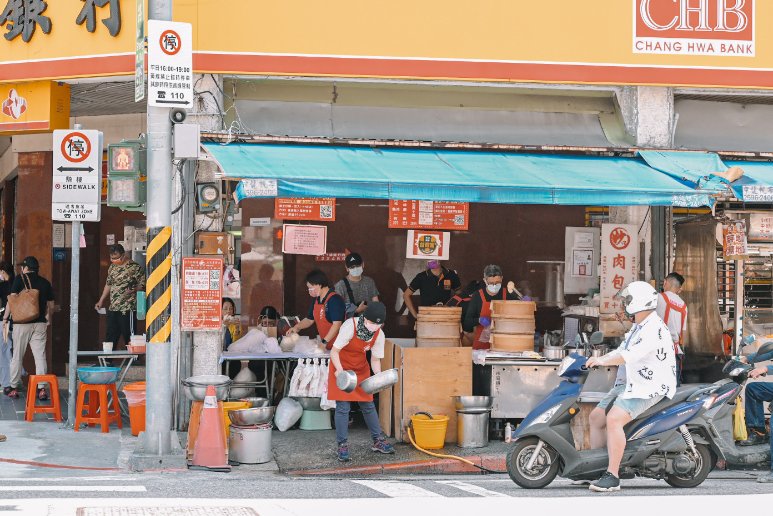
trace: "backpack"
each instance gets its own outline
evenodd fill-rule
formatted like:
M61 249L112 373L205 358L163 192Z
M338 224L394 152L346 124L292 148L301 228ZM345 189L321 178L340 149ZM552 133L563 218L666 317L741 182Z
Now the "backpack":
M480 280L474 280L467 284L460 292L449 299L445 306L454 307L462 306L462 314L461 319L464 320L472 296L482 288L484 288L484 282Z

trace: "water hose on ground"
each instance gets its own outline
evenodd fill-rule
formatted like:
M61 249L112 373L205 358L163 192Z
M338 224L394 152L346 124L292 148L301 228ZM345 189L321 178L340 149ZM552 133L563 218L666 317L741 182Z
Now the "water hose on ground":
M496 471L476 464L471 461L461 457L448 454L443 454L431 452L418 446L413 437L412 432L412 424L410 421L406 429L407 434L411 443L417 450L433 457L457 460L477 468L486 473L501 474L507 473L507 471Z

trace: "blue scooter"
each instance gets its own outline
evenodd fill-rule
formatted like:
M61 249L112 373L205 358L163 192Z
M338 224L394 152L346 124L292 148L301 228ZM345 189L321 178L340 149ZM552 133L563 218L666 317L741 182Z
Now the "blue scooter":
M574 480L595 480L601 477L608 465L607 448L577 451L569 422L579 413L579 396L589 371L586 366L587 358L574 352L563 360L558 370L558 376L564 379L543 401L528 414L514 433L514 444L506 458L507 471L513 481L523 488L538 489L546 487L558 476ZM646 477L665 480L670 486L687 488L698 486L706 479L714 464L709 444L701 434L688 428L688 423L711 408L717 397L712 393L713 385L690 385L678 388L673 398L663 400L625 426L627 444L620 467L620 478ZM591 335L591 344L599 344L604 339L601 331Z

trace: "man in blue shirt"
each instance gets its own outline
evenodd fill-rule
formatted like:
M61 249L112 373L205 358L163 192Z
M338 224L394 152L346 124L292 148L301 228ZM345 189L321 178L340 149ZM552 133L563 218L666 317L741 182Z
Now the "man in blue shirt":
M748 439L737 443L741 446L746 446L762 444L769 440L769 436L766 430L763 402L773 402L773 383L763 382L747 383L745 394L745 416L748 433ZM773 366L757 366L749 372L749 378L757 378L773 372ZM773 483L773 470L769 473L758 477L757 481L763 483ZM749 361L754 361L758 354L754 353L744 357ZM771 358L767 352L764 357L760 357L763 361ZM773 441L771 441L771 453L773 457Z

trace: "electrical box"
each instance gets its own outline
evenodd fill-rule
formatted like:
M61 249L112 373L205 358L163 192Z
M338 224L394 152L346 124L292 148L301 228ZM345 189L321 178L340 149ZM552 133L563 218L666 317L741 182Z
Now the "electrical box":
M174 155L175 159L198 159L200 148L200 126L196 124L179 123L173 125L173 133Z
M233 245L233 237L229 233L221 232L197 232L195 239L195 250L197 254L208 255L218 255L225 256L230 255Z
M212 182L213 183L201 183L196 185L197 197L197 204L200 212L209 212L218 211L221 206L221 195L220 184Z

